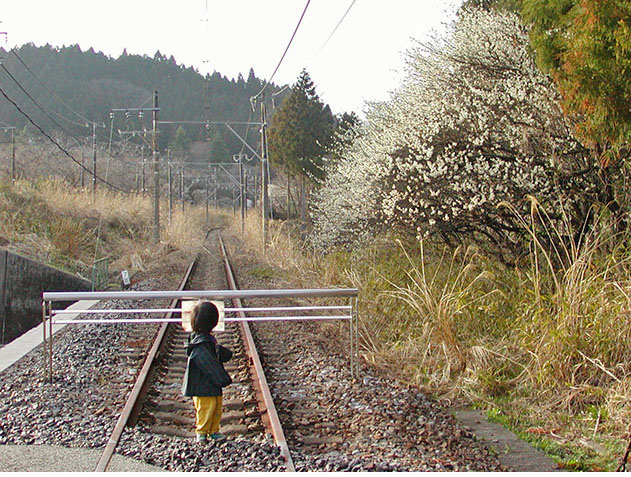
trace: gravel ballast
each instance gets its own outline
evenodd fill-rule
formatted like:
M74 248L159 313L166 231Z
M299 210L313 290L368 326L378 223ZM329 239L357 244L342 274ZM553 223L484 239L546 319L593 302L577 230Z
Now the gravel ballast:
M255 326L254 335L260 345L266 372L297 471L509 471L468 429L460 427L449 411L416 389L362 367L360 381L351 381L346 351L323 334L320 325L315 323L270 323ZM104 448L142 363L119 353L119 347L150 346L151 325L144 330L122 325L84 325L67 327L55 336L55 380L51 383L45 382L41 351L37 349L0 374L0 446L52 446L95 451ZM247 438L240 437L200 444L192 438L180 438L151 434L141 426L124 431L117 451L120 455L169 471L285 471L284 461L266 436ZM237 263L242 288L275 288L272 283L248 279L246 263ZM138 283L137 289L168 289L173 287L157 278ZM131 304L119 302L116 306L122 308Z

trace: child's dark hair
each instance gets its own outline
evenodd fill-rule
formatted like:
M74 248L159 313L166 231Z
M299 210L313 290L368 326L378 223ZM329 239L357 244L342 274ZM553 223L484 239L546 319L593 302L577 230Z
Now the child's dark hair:
M215 326L217 325L219 316L218 309L212 302L204 301L205 302L198 302L192 309L191 322L192 331L200 333L210 333Z

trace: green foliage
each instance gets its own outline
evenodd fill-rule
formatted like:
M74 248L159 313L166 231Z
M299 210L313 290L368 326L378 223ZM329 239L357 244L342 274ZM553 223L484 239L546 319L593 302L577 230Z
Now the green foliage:
M277 276L277 272L273 269L269 267L258 267L252 269L248 271L248 275L249 274L256 278L261 279L272 279Z
M191 141L187 133L181 125L177 130L174 138L171 143L171 149L176 155L183 156L187 153L191 145Z
M58 132L61 125L66 135L86 136L92 133L58 98L88 119L109 124L109 113L111 109L133 108L150 105L152 91L157 90L159 94L160 119L200 121L249 121L251 112L250 98L260 90L260 82L251 69L247 81L241 76L232 80L216 72L205 77L193 68L178 64L173 57L168 58L158 51L154 56L122 54L119 58L112 58L91 49L83 52L77 45L58 48L48 45L39 47L28 43L16 49L18 56L49 88L44 87L26 68L13 53L0 48L5 66L20 83L50 114L56 122L33 106L17 85L5 77L3 88L9 96L23 106L36 122L48 132ZM116 131L151 129L151 115L146 113L142 119L135 113L128 115L117 113L114 119L114 139L118 139ZM31 124L7 101L0 101L0 116L5 122L20 128L27 127L33 131ZM171 147L179 128L160 125L159 149ZM205 127L197 125L181 125L190 141L207 141L208 132ZM226 127L219 130L231 154L241 151L242 144ZM251 128L247 139L255 149L258 136L256 128ZM98 142L107 142L109 135L99 128ZM272 84L267 87L271 93L278 92L280 88Z
M292 173L314 179L319 179L323 177L323 158L331 145L333 132L334 119L329 107L321 102L316 92L314 84L306 70L303 70L288 97L284 100L272 119L269 131L269 143L270 159L277 164L287 167Z
M216 132L212 137L210 144L209 162L214 163L222 163L231 162L232 160L231 154L228 146L222 135Z
M352 144L357 138L359 134L358 130L361 125L361 120L354 112L348 113L346 112L336 118L336 125L334 130L330 157L335 160L341 158L343 154Z
M541 67L553 76L559 86L567 111L578 120L578 132L585 142L595 148L597 153L610 153L616 157L631 139L631 109L628 104L631 93L631 3L625 0L523 0L523 16L531 25L531 39ZM612 157L605 157L605 162Z

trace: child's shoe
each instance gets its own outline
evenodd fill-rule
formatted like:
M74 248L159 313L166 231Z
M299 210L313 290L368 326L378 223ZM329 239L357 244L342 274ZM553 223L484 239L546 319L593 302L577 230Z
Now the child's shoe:
M226 436L218 433L213 433L209 436L214 440L222 440L226 438Z
M197 434L196 437L197 442L207 442L207 435L205 434Z

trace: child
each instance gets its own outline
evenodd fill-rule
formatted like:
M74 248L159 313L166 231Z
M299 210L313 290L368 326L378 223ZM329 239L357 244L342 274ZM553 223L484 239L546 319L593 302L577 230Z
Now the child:
M192 397L196 413L196 433L198 442L206 442L208 434L213 439L221 439L225 437L218 433L222 412L222 388L231 383L230 377L224 369L222 363L228 361L232 356L232 351L218 344L211 332L218 322L219 313L216 306L210 302L198 302L191 311L191 322L192 332L189 336L187 348L188 361L182 388L183 395Z

